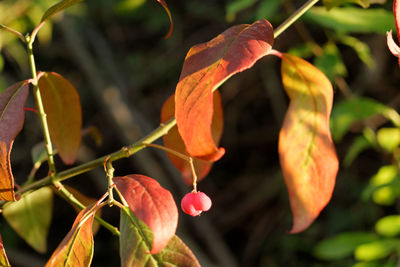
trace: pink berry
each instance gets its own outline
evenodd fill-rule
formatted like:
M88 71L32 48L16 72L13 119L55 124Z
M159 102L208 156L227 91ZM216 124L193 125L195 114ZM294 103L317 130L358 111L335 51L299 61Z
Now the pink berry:
M200 215L202 211L207 211L211 208L212 202L210 198L205 194L201 192L190 192L192 193L187 193L182 199L181 203L181 207L184 212L192 216L196 216Z
M201 192L197 192L194 197L194 204L193 202L194 207L198 210L204 211L208 211L211 207L212 206L212 202L211 200L205 193Z

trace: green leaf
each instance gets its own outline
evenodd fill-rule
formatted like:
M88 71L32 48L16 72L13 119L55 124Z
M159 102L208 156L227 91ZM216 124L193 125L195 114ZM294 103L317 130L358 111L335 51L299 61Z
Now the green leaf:
M336 45L332 42L328 42L323 48L322 54L315 59L314 65L323 72L328 77L330 81L334 81L337 76L343 77L347 75L346 67L343 62L339 51Z
M52 6L46 11L41 20L42 23L59 12L73 5L84 1L82 0L63 0Z
M93 257L94 247L94 243L92 229L94 215L99 206L97 205L93 205L86 208L80 212L76 218L72 228L65 237L54 252L49 260L44 267L74 266L72 267L89 267Z
M258 1L256 0L235 0L228 2L228 3L226 7L226 19L228 22L232 22L235 20L236 14L245 9L250 7Z
M363 136L357 136L359 137L355 138L347 152L343 162L346 167L350 166L360 153L367 149L372 147L371 143Z
M395 28L393 13L384 9L364 9L352 7L334 8L328 10L324 7L314 7L303 16L306 21L315 23L320 26L330 28L341 33L376 33L385 34L387 30Z
M377 140L380 146L389 152L393 152L395 149L399 147L400 143L400 129L398 128L380 128L377 134Z
M51 138L58 151L59 155L65 164L70 164L74 163L81 141L82 119L82 113L79 95L73 85L59 74L52 72L41 72L39 75L39 81L38 83L45 111L47 115L47 119Z
M323 0L323 4L329 9L349 3L352 3L357 4L364 8L368 8L371 4L383 4L387 1L385 0Z
M128 267L158 266L195 267L200 266L198 261L191 251L176 235L172 238L164 249L160 252L156 254L150 254L152 243L152 233L148 226L135 216L128 207L121 208L120 233L120 245L121 267Z
M367 232L349 232L345 233L342 233L336 236L322 241L318 243L313 252L316 257L323 260L336 260L343 259L351 255L358 246L362 244L367 243L374 241L378 238L375 234Z
M43 187L43 188L22 195L21 199L16 202L10 202L4 205L3 212L4 217L9 224L17 233L23 239L33 248L40 253L45 253L47 249L47 236L52 217L53 197L52 189L48 187Z
M375 63L372 57L370 48L367 44L352 36L346 35L342 35L342 34L338 36L338 41L352 48L357 54L360 59L361 60L369 67L374 67Z
M389 166L384 166L380 168L378 172L371 178L369 184L366 188L362 194L362 198L365 200L371 197L375 203L382 205L392 205L400 194L400 183L396 167L392 165L387 165Z
M400 215L391 215L382 218L376 223L375 228L376 232L384 236L389 237L393 237L400 234Z
M400 244L400 240L396 239L384 239L380 240L377 240L369 243L363 244L357 247L354 253L354 255L357 260L366 261L371 261L380 259L385 258L391 254L391 253L397 249Z
M331 119L331 126L333 139L339 142L348 131L353 123L365 120L375 115L381 115L385 117L391 121L394 125L399 126L400 124L400 116L395 110L380 103L375 100L369 98L363 97L353 97L355 98L348 99L341 102L337 103L333 109Z

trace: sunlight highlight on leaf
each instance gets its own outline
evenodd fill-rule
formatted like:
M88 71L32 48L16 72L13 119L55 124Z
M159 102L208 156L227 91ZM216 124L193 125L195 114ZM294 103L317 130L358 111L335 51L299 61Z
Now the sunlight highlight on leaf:
M121 177L114 177L113 179L116 186L129 205L129 207L137 217L149 226L153 233L153 238L152 247L150 253L155 254L161 251L167 244L174 235L178 224L178 210L171 193L165 189L155 180L147 176L134 174Z
M214 142L218 145L222 135L223 127L223 111L220 94L217 90L214 93L214 110L211 128ZM176 127L175 127L168 131L168 134L163 136L163 140L166 147L170 148L176 151L189 156L182 140ZM169 153L166 154L175 167L180 170L183 179L186 184L190 185L194 182L189 162ZM201 181L210 171L213 163L195 158L193 158L193 162L197 176L197 181ZM173 117L175 111L174 96L171 96L163 105L161 113L161 122L164 123Z
M288 189L293 217L293 226L290 232L297 233L307 229L330 200L333 190L338 167L338 161L329 128L329 117L331 112L333 97L332 85L323 73L309 63L297 57L287 54L282 54L282 79L284 87L291 101L279 136L279 152L281 165L285 180Z
M73 164L77 155L81 140L82 118L82 114L79 94L71 83L60 75L53 72L41 72L39 75L39 80L38 84L42 98L43 104L47 117L51 139L56 147L61 158L65 164Z
M213 92L225 81L234 74L245 70L253 66L255 62L269 53L273 43L273 30L271 25L267 20L263 19L251 24L243 24L231 27L210 41L205 43L199 44L192 47L187 54L176 90L175 97L175 106L176 104L175 117L177 122L178 130L185 144L187 151L192 157L196 157L208 161L218 161L224 154L226 149L217 147L213 139L211 127L213 114Z
M24 106L29 92L29 85L27 81L23 81L15 84L3 91L0 95L0 200L11 201L15 201L14 186L14 179L12 173L10 159L10 154L14 140L23 127L25 116Z

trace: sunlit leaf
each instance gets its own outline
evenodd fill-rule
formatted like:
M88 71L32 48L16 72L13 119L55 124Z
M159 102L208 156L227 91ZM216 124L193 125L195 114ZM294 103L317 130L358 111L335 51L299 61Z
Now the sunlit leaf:
M364 9L353 7L349 7L333 8L328 10L324 7L312 7L303 17L305 20L313 22L320 26L330 28L342 33L376 33L385 34L387 30L392 28L395 26L393 15L390 11L380 8L371 9Z
M54 15L63 10L73 5L85 1L83 0L63 0L59 2L52 6L46 11L41 20L41 22L45 21Z
M191 156L210 161L215 161L221 158L226 151L222 148L218 148L214 142L211 128L213 113L213 96L212 92L218 88L221 84L234 74L245 70L253 66L257 60L268 54L273 43L273 30L271 25L268 21L263 19L251 24L243 24L231 27L210 41L193 46L189 51L185 59L181 75L176 89L175 98L175 106L176 104L175 117L177 122L178 130L185 144L187 151Z
M215 144L218 145L222 134L223 126L223 112L220 95L218 91L214 91L214 110L212 124L212 133ZM163 139L165 146L183 154L189 155L181 138L176 127L174 127L167 133L169 134L163 136ZM185 160L184 160L167 152L169 158L176 168L178 168L181 172L183 180L188 184L193 184L193 179L190 164ZM198 181L202 180L209 172L212 166L212 162L209 162L194 158L193 162L197 175ZM161 113L161 122L166 122L174 116L175 109L174 106L174 96L171 96L163 105Z
M396 236L400 234L400 215L391 215L382 218L378 220L378 221L375 225L376 232L384 236L388 237L392 237Z
M14 187L14 180L11 169L10 158L10 154L12 147L15 138L21 130L23 126L25 115L24 107L29 91L29 83L25 81L14 84L0 94L0 200L13 201L15 200Z
M54 252L45 266L48 267L69 266L80 267L86 267L90 266L93 256L94 242L93 238L92 227L94 216L97 206L89 206L79 213L71 229Z
M39 74L39 86L45 111L47 115L47 119L51 138L61 158L65 164L70 164L74 163L80 144L81 140L82 114L79 96L73 85L59 74L51 72L43 72Z
M40 253L45 253L47 249L47 237L52 217L53 207L53 193L51 188L47 187L43 187L35 191L24 194L18 201L5 204L3 208L3 215L8 223L18 234L24 240L33 248Z
M354 97L343 101L336 104L332 112L331 121L332 135L335 141L340 141L350 128L352 124L368 119L376 115L381 115L385 117L391 121L395 126L400 126L400 117L398 113L393 109L383 104L376 101L376 100L364 97Z
M372 233L366 232L348 232L346 233L342 233L338 235L324 240L318 243L313 252L316 257L323 260L337 260L345 258L351 255L359 245L377 240L378 239L377 235Z
M7 267L11 267L10 263L9 262L4 248L3 243L1 236L0 234L0 266Z
M134 215L129 208L126 207L121 210L120 229L120 246L121 266L126 267L158 266L195 267L199 267L200 265L196 258L188 247L175 235L170 240L165 248L157 254L152 254L148 253L152 245L152 233L149 227Z
M400 143L400 129L398 128L381 128L377 133L376 137L378 142L380 146L389 152L393 152L395 149L399 147Z
M364 244L358 246L355 250L354 255L357 260L368 261L376 260L384 258L388 256L398 248L400 244L400 240L396 239L381 239L383 240L379 240Z
M174 235L177 227L178 219L178 211L174 200L170 192L162 187L157 181L149 177L141 175L129 175L121 177L114 177L114 183L129 205L129 207L137 217L149 226L153 233L153 241L151 250L151 254L155 254L161 251L167 244Z
M338 166L338 161L329 128L329 119L333 98L333 92L332 85L323 73L309 63L297 57L287 54L282 54L282 77L283 85L290 99L290 104L279 137L279 149L280 161L286 184L288 189L291 207L293 214L293 226L290 232L295 233L305 230L316 218L330 200L334 187Z

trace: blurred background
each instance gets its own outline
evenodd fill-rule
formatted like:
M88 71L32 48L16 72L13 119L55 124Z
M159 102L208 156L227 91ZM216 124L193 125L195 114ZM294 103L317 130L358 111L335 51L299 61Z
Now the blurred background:
M225 122L221 146L226 148L227 154L214 165L209 175L199 185L200 190L207 193L213 200L213 209L199 217L193 218L181 213L177 233L193 251L204 266L398 266L400 253L399 172L400 117L396 112L400 107L400 72L398 62L387 49L385 32L391 29L395 31L391 0L328 0L318 5L275 40L274 48L282 52L289 52L306 59L325 72L333 84L335 92L332 131L341 165L331 202L309 229L300 234L288 235L292 220L287 193L280 169L277 151L278 134L289 102L280 81L280 60L267 55L252 68L229 79L220 89L224 108ZM302 5L304 1L258 0L190 1L172 0L167 1L174 23L174 30L170 39L163 39L169 28L168 16L160 4L153 0L86 0L54 18L43 27L34 46L38 70L58 72L71 81L80 93L83 115L84 137L76 165L115 151L138 140L159 125L161 105L174 92L185 56L192 45L208 41L232 25L250 23L265 17L275 28ZM70 229L77 212L63 199L55 197L53 218L48 239L48 252L43 255L36 252L25 243L4 220L0 220L0 230L10 262L15 266L43 266L61 240ZM169 162L164 153L150 148L129 158L115 162L116 175L139 173L153 177L173 193L177 203L190 188L183 183L178 172ZM0 91L18 81L30 78L27 56L22 42L7 32L0 32ZM40 20L43 14L57 0L1 0L0 5L0 22L25 34L30 32ZM31 152L43 139L38 117L32 112L27 112L24 128L15 141L11 156L13 171L17 184L25 182L33 166ZM119 240L102 227L95 237L95 253L92 266L119 266ZM104 171L99 168L69 180L65 183L89 197L98 198L106 191L107 181ZM120 224L118 208L104 208L102 217L114 225ZM48 175L44 165L36 175L37 179ZM68 168L57 158L57 170ZM26 106L35 107L31 95Z

